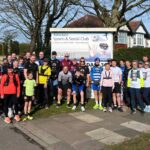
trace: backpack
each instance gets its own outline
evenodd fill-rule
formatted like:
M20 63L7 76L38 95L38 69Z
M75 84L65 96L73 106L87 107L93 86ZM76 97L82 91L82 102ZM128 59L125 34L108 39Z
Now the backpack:
M4 85L4 86L8 86L9 84L10 78L8 74L5 82ZM13 81L15 86L18 86L17 79L16 81L16 76L17 75L13 74Z
M43 76L47 76L48 75L44 75L45 71L50 67L48 65L44 70L42 65L39 69L39 75Z

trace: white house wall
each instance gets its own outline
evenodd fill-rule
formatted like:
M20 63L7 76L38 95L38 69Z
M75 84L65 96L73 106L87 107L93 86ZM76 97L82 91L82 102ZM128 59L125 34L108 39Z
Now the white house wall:
M137 33L141 33L146 34L146 33L143 27L141 26L140 25L136 32Z
M125 25L121 27L120 30L123 31L130 31L128 27L126 26L128 25Z

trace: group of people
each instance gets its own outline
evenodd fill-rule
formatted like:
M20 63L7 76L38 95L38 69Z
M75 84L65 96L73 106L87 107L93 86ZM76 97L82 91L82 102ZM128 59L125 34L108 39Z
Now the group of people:
M21 120L21 116L19 112L23 113L22 121L32 120L33 116L31 115L32 105L33 103L38 106L42 108L48 109L51 104L56 103L56 108L60 108L62 104L65 100L67 104L67 108L70 108L75 111L79 103L81 107L81 111L85 111L85 105L88 101L87 94L86 96L87 90L90 86L94 94L95 104L92 109L99 109L105 112L110 111L117 110L123 113L123 106L126 105L130 107L132 114L136 113L136 110L139 109L141 113L150 112L150 74L149 61L147 56L143 56L143 60L141 61L134 60L131 62L127 60L120 60L119 65L115 59L110 60L102 66L99 58L96 58L95 61L94 66L90 68L86 64L85 58L81 57L79 61L75 58L72 60L69 59L69 54L65 53L63 61L58 60L56 51L53 51L50 58L46 58L43 51L39 52L39 57L37 60L36 56L28 52L22 57L17 57L15 53L13 53L4 58L0 67L0 78L1 80L0 85L1 105L1 109L5 116L4 122L8 123L12 123L12 119L9 114L10 109L14 118L17 122Z

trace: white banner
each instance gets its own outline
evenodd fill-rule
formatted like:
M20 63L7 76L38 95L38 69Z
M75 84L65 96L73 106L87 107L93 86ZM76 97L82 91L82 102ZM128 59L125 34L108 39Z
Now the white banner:
M63 59L64 55L64 53L68 52L70 54L70 58L75 58L79 59L81 57L85 57L86 61L91 62L93 62L96 57L98 57L100 58L102 62L106 62L108 58L109 59L113 57L113 33L79 33L77 32L71 33L66 32L68 33L62 32L64 33L59 32L55 33L52 32L51 39L51 51L56 51L59 59Z

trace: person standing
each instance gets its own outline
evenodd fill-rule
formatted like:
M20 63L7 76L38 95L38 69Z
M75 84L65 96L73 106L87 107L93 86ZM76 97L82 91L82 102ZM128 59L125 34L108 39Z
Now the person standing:
M24 115L25 115L23 119L23 121L30 120L31 120L34 118L31 116L32 102L34 100L35 96L34 97L35 93L36 82L33 78L32 72L31 74L29 71L28 76L28 77L24 82L23 87L25 88L24 91Z
M38 79L39 95L39 102L42 108L44 105L45 109L47 109L49 108L48 97L48 84L49 78L51 74L51 69L48 64L48 60L46 57L43 61L43 65L40 65L38 68Z
M116 60L112 60L112 65L111 69L113 73L114 79L114 83L115 81L114 86L115 84L113 92L113 97L114 109L117 109L117 104L118 106L118 111L123 112L121 105L121 89L122 77L122 73L121 69L117 66L117 62Z
M93 109L98 109L103 110L102 103L102 95L100 85L101 78L101 74L103 70L103 69L100 65L100 60L101 59L97 58L95 59L95 63L91 70L90 75L92 82L92 89L94 92L95 101L95 105L94 105Z
M51 58L49 60L49 65L51 69L51 77L50 75L49 83L50 95L49 95L51 98L52 103L55 102L55 101L57 97L57 93L58 89L57 91L58 85L58 75L61 70L61 64L59 60L57 58L57 53L58 52L54 51L53 50Z
M72 62L69 58L69 54L67 53L65 53L64 58L61 62L61 66L62 68L66 66L67 66L69 71L71 70Z
M39 58L36 62L36 63L38 66L42 66L44 63L44 57L45 59L44 53L45 52L41 51L39 53Z
M9 66L7 69L7 74L5 74L2 76L1 83L1 99L4 99L4 105L5 123L11 123L11 119L8 116L8 108L12 107L13 105L15 110L15 112L14 110L15 115L14 119L18 122L20 121L20 116L18 114L18 100L17 100L20 96L20 80L18 74L13 73L13 69L12 66Z
M107 112L107 106L109 106L109 107L108 111L111 112L112 112L112 92L114 88L114 82L113 73L110 68L110 64L108 63L106 63L105 66L105 68L102 73L101 78L101 83L100 83L102 88L103 100L104 109L102 110L105 112Z
M86 92L86 91L89 86L90 82L90 73L89 68L86 64L85 62L85 58L83 57L80 58L80 63L78 68L76 69L80 70L81 75L84 77L84 86L85 84L84 89L84 100L86 104L88 100L87 101Z
M144 68L141 69L143 75L144 83L143 94L142 92L144 101L146 103L146 107L144 111L149 111L150 113L150 97L149 99L150 95L150 71L149 64L150 66L149 62L145 62L144 64Z
M136 112L136 99L137 101L137 102L140 107L142 113L144 112L144 108L145 108L142 98L141 94L141 90L144 86L144 81L142 71L138 69L138 63L135 59L133 62L132 60L132 66L133 68L129 71L127 83L127 86L129 89L131 97L131 114L135 114Z

